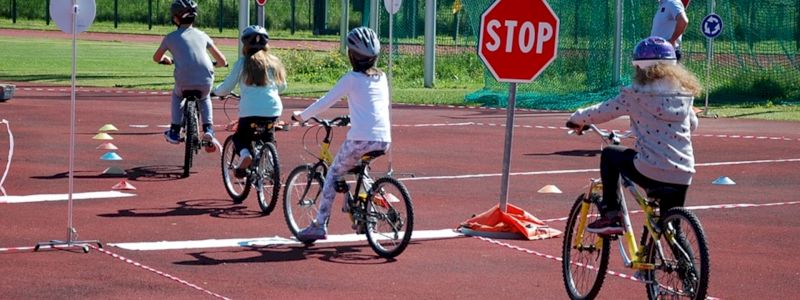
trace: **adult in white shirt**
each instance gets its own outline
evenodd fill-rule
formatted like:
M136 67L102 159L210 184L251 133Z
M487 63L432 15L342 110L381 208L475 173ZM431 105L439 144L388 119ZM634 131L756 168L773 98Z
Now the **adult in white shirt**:
M661 37L668 41L674 46L677 58L680 60L682 55L681 48L682 36L688 25L688 18L686 14L686 8L692 0L658 0L659 6L657 11L653 19L651 32L650 36L656 36Z

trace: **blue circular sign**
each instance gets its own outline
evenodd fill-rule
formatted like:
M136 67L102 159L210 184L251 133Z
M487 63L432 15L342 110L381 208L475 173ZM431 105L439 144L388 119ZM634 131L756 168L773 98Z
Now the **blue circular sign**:
M708 15L702 20L701 25L701 32L708 38L714 38L718 36L722 32L723 28L723 22L721 18L717 15L712 13Z

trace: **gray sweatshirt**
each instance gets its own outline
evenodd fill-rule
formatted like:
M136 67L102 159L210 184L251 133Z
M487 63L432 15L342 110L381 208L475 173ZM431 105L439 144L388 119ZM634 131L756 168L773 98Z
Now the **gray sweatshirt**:
M576 111L570 118L571 122L579 125L603 123L625 115L629 116L631 129L637 138L634 147L638 153L634 160L634 165L639 172L654 180L669 183L689 185L695 172L693 151L690 133L698 127L698 120L693 108L693 96L681 88L677 82L662 79L644 86L634 85L622 88L618 96L604 102Z

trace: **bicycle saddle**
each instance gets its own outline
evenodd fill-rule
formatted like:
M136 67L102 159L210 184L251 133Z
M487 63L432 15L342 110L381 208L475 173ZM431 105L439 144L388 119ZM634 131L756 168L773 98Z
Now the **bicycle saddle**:
M646 193L648 198L659 199L667 199L673 197L673 195L677 193L678 191L679 190L669 187L657 187L659 188L646 189Z
M202 98L203 95L202 94L199 90L186 90L182 91L182 96L185 98L193 97L198 99Z

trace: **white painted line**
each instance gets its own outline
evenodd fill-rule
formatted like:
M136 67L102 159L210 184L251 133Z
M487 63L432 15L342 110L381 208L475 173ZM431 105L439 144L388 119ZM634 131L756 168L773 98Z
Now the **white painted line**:
M26 203L35 202L58 201L64 201L68 200L68 194L35 194L37 195L15 196L0 196L0 203ZM118 191L107 191L105 192L95 192L73 193L73 200L101 199L104 198L118 198L135 196L136 194L123 193Z
M128 250L138 250L142 251L161 250L193 249L210 248L239 247L267 246L268 245L300 245L301 243L295 239L284 238L277 236L272 237L249 238L227 239L215 239L184 241L137 242L133 243L108 243L108 245ZM430 239L441 239L461 237L464 235L452 229L444 229L440 230L418 230L413 232L412 236L412 240ZM366 236L362 234L354 234L328 235L327 240L318 240L314 244L354 242L366 241Z

